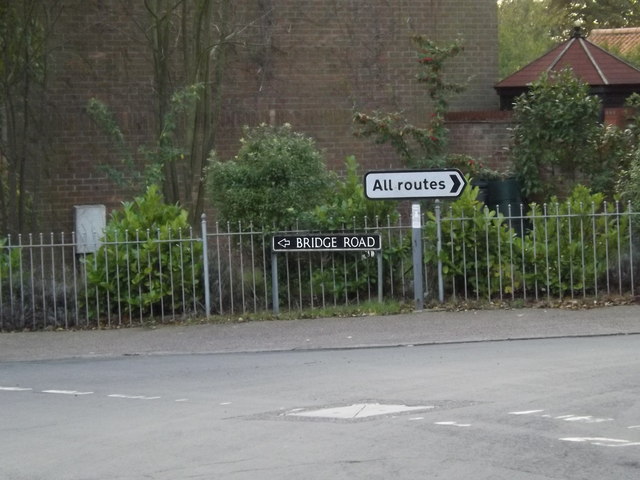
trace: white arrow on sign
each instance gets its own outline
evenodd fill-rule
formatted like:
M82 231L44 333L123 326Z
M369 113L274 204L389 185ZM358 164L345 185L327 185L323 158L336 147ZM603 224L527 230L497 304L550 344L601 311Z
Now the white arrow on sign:
M407 199L430 198L455 198L460 196L467 184L465 177L458 169L443 169L441 170L407 170L385 171L372 171L365 174L364 179L365 196L370 199Z
M278 241L278 245L282 248L286 248L292 243L287 239L285 238Z

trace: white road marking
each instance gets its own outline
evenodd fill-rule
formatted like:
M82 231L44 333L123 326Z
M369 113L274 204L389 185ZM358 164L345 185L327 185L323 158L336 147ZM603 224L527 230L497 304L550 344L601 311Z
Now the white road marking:
M617 447L640 446L640 442L632 442L627 440L621 439L616 439L601 437L568 437L566 438L562 438L559 440L570 442L584 443L588 443L595 446Z
M582 415L566 414L557 416L553 416L548 414L540 415L541 418L551 418L557 420L561 420L569 422L592 423L600 423L614 420L612 418L600 417L595 417L588 415ZM526 411L519 411L509 412L510 415L529 415L544 412L544 410L528 410Z
M461 424L454 421L447 421L443 422L434 422L435 425L451 426L460 427L469 427L472 425L470 424Z
M186 398L182 398L180 399L176 399L175 402L186 402L189 400Z
M32 391L32 388L12 387L4 387L0 386L0 391L12 391L16 392L27 391Z
M72 390L43 390L42 393L52 394L71 395L91 395L95 393L93 392L83 392Z
M635 425L627 427L629 429L640 429L640 425Z
M145 400L154 400L162 398L159 396L151 396L135 395L115 394L111 394L107 397L114 398L128 399Z
M564 415L563 415L564 416L559 416L554 418L559 419L569 422L592 423L599 423L611 421L614 419L610 418L601 418L589 416Z

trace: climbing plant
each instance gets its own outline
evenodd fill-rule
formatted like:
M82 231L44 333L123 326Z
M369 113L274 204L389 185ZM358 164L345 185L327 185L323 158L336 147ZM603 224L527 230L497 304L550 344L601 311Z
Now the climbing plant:
M450 44L442 46L422 36L414 36L412 40L418 57L419 70L416 80L425 86L433 107L433 111L426 126L421 127L411 124L402 113L375 111L370 114L355 112L353 119L357 129L356 135L373 139L377 144L390 144L400 156L408 167L417 168L428 168L441 167L446 164L446 151L448 132L445 126L445 115L448 109L448 101L451 96L462 91L465 86L447 81L444 74L446 63L463 51L462 41L458 40Z

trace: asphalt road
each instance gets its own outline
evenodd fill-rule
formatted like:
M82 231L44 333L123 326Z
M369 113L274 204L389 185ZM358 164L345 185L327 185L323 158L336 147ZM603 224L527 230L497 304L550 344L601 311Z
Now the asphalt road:
M516 480L567 479L637 479L640 475L640 336L633 331L639 324L638 306L575 313L520 311L492 314L470 312L432 317L422 314L397 317L291 322L230 326L180 327L112 332L53 332L0 335L0 478L14 480L173 479L414 479L418 478ZM223 332L226 348L207 338L194 341L194 352L187 352L192 327L199 333ZM75 337L86 333L87 340L105 334L103 342L81 347ZM111 342L128 333L137 339L124 344ZM253 329L253 335L273 329L258 340L247 334ZM31 342L32 354L16 352ZM385 346L383 333L391 335Z

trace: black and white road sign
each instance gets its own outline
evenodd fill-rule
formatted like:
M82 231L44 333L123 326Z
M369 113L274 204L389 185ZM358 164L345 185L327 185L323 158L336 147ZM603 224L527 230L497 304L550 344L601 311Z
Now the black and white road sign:
M281 235L275 234L272 239L272 250L275 252L330 251L379 251L381 248L381 239L380 234L320 234L307 234L295 235L283 234Z
M365 174L364 179L365 196L370 199L388 199L455 198L460 196L467 184L465 177L458 169L445 169L441 170L407 170L385 171L372 171Z

